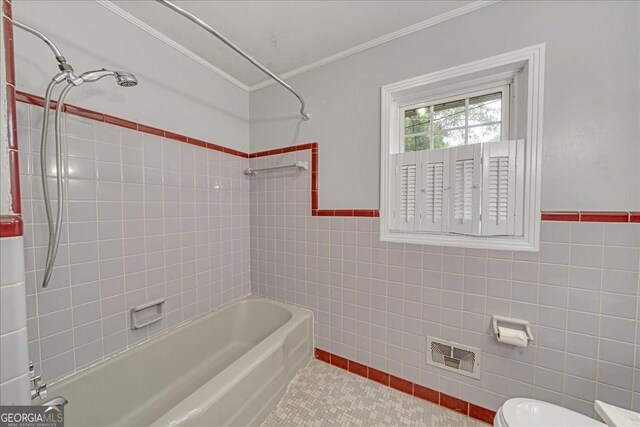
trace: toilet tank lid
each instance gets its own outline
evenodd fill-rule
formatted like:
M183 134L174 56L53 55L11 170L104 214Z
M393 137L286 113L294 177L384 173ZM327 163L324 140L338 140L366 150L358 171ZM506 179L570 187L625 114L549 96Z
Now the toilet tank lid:
M598 400L597 399L594 403L595 410L606 423L609 427L636 426L640 426L640 413L635 412L608 404Z
M521 398L508 399L501 409L501 414L505 423L510 427L514 426L523 427L546 427L550 426L559 427L604 427L605 425L599 422L594 419L570 410L557 405L533 399Z

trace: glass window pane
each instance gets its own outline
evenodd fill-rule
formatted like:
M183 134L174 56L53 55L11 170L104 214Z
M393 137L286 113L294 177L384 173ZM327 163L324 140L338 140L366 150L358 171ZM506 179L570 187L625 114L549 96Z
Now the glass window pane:
M434 106L434 132L459 127L465 127L465 99L456 101L440 104Z
M415 151L419 151L429 149L429 135L416 135L418 136L405 137L405 152Z
M405 135L408 135L427 132L430 119L429 108L427 107L423 107L405 111L404 128L405 126Z
M452 130L435 133L432 147L433 149L454 147L461 146L465 144L465 133L463 129L458 129L456 130Z
M501 124L495 124L475 127L469 128L469 136L468 143L471 144L475 143L494 142L501 140Z
M493 122L500 122L502 118L502 96L501 91L497 93L480 96L469 99L469 126Z

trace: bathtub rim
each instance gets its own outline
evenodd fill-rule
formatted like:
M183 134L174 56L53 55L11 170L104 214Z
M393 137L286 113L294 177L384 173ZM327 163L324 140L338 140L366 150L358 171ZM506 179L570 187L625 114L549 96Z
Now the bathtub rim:
M263 362L275 351L285 345L285 341L289 333L306 321L310 321L311 333L310 361L313 357L313 350L315 346L315 337L313 333L314 323L314 316L311 310L276 301L265 297L251 295L247 299L258 299L276 304L292 312L292 317L284 324L261 341L215 376L190 394L155 420L149 427L170 426L179 425L185 414L196 416L206 410L234 386L236 382L247 377L252 372L252 368Z
M187 327L192 326L205 321L210 317L219 313L229 310L237 304L244 304L250 301L258 301L271 303L285 309L291 313L291 317L281 326L263 339L258 345L265 341L296 318L296 313L301 315L306 311L313 319L313 314L311 310L274 300L269 298L256 295L248 295L227 303L207 313L188 320L173 328L156 334L151 338L143 342L135 344L131 347L115 353L100 361L89 365L75 372L52 381L47 381L47 387L48 395L59 395L58 388L63 386L68 382L79 380L88 375L94 370L96 370L100 367L115 363L119 359L143 350L160 340L165 340L178 333ZM31 405L39 405L47 399L36 398L31 401ZM230 365L226 367L223 371L238 361L236 360ZM247 353L251 352L255 347L254 346ZM125 329L126 332L131 329Z

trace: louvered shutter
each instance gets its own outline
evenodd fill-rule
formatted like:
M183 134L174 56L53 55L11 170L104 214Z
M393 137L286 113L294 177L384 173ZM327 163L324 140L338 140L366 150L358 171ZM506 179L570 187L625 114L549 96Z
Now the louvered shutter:
M522 191L522 186L518 182L518 175L523 176L523 171L518 169L518 164L523 164L524 152L524 140L485 143L483 149L483 176L481 230L481 235L516 235L516 216L518 212L517 201L523 199L517 195L517 191Z
M422 152L422 167L421 192L422 194L421 203L420 231L426 231L439 232L446 231L448 226L448 221L447 188L449 184L449 152L445 149L439 149L435 150L427 150Z
M419 153L413 152L394 154L395 160L394 176L393 183L395 195L393 229L401 231L415 231L419 215L419 200L420 196L419 192L420 166L420 157Z
M480 181L481 175L480 171L481 149L481 144L473 144L465 146L450 148L449 171L450 175L449 204L449 231L454 233L471 234L478 234L480 229Z

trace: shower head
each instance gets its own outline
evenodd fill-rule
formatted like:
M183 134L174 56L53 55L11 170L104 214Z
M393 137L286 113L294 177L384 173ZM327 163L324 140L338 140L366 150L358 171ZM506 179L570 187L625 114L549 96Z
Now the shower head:
M132 74L125 72L116 72L117 83L121 86L124 87L132 87L137 85L138 81L136 77Z
M118 84L123 87L129 87L136 86L138 82L134 75L126 72L102 69L100 70L91 71L83 73L80 77L85 82L93 82L98 80L106 76L112 76L116 78Z

